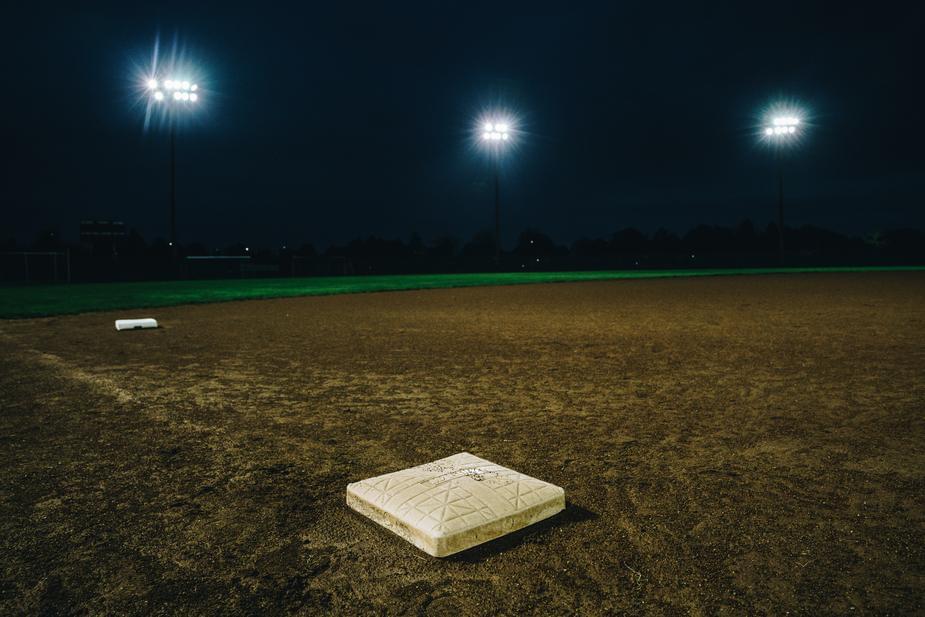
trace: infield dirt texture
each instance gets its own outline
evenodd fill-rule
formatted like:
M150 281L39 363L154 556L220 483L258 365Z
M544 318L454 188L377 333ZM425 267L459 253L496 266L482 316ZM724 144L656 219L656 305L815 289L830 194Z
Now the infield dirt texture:
M285 613L471 615L522 614L922 614L925 587L925 273L867 273L624 281L397 292L226 303L0 322L0 613L221 614ZM345 506L346 483L441 458L463 450L565 488L568 509L542 524L444 560L433 559ZM116 333L114 318L156 316L161 329Z

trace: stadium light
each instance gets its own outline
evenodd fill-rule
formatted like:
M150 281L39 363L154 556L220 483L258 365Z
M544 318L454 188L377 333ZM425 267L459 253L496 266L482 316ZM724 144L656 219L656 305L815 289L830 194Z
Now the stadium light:
M801 137L803 122L800 113L790 110L774 113L765 124L763 131L764 138L778 148L782 148L791 144ZM782 152L778 150L778 185L779 190L778 213L779 258L782 265L785 261L784 222L784 189Z
M500 264L501 247L500 230L500 157L502 150L512 142L513 124L510 120L504 117L492 117L481 121L477 129L480 134L480 140L484 146L489 148L493 156L495 195L495 263Z
M770 138L784 138L796 135L798 127L801 123L800 118L796 116L791 115L789 116L776 116L772 118L768 126L765 127L764 134Z
M488 142L510 141L510 125L505 122L500 122L496 123L492 122L487 122L483 125L482 140Z
M147 90L151 92L151 99L156 103L168 102L183 103L197 103L200 97L198 84L185 80L170 78L165 79L161 82L156 77L151 77L146 80ZM165 91L170 92L170 96L165 96Z
M150 98L150 104L164 110L169 125L170 157L170 240L168 244L172 249L172 253L175 257L177 252L176 229L176 136L174 112L178 113L182 110L187 109L199 102L201 94L198 85L186 78L178 78L174 75L160 79L156 75L147 77L144 83Z

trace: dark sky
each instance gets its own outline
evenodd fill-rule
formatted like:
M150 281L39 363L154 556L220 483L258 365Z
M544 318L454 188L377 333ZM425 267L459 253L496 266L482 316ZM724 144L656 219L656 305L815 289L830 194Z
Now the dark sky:
M168 134L157 122L144 131L144 102L138 87L159 37L162 59L175 48L199 68L203 92L195 117L181 123L178 138L179 239L223 246L237 241L266 246L312 242L320 246L368 234L406 238L415 230L427 239L449 233L464 239L492 223L491 165L472 143L472 127L482 111L498 106L518 114L517 148L505 158L502 174L503 228L508 246L524 227L539 228L561 241L604 235L626 226L683 231L696 223L733 224L747 216L763 227L776 213L776 162L755 134L765 108L775 101L799 102L806 115L805 137L784 162L790 224L812 223L851 233L906 226L925 227L924 11L915 4L767 3L617 2L491 3L443 1L409 2L249 3L241 8L228 3L22 3L4 9L3 136L7 154L2 191L5 212L0 234L29 241L42 226L54 225L72 239L82 218L120 218L150 238L167 235Z

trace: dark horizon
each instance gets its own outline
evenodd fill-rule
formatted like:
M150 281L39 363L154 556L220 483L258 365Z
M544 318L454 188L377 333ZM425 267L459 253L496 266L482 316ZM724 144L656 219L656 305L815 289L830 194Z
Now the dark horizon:
M121 219L150 239L168 236L168 156L166 132L156 123L146 132L139 86L157 37L163 54L175 47L201 67L204 91L201 115L181 128L178 143L178 240L220 246L243 242L259 246L310 243L321 249L367 235L407 240L414 231L428 241L447 234L465 241L493 224L491 165L472 144L472 127L482 110L500 105L520 117L519 148L506 160L502 180L502 243L510 249L523 229L538 229L562 244L634 227L650 234L660 227L681 234L698 224L733 226L748 218L760 229L776 219L776 162L757 136L764 108L778 100L797 103L806 111L807 135L785 164L787 227L814 225L856 236L878 229L925 228L922 126L917 120L923 87L918 75L922 25L913 13L797 5L714 9L614 7L607 3L580 10L534 4L499 9L487 4L312 9L303 6L251 14L237 7L175 4L148 10L114 4L92 8L61 6L52 12L21 6L6 11L18 26L6 40L5 75L25 96L8 96L3 130L13 156L3 201L9 205L0 234L28 244L41 229L56 225L65 240L75 240L80 219Z

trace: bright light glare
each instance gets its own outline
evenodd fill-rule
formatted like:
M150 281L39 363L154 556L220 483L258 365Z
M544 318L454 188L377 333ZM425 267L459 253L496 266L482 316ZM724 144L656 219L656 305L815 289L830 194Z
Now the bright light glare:
M510 141L511 137L511 126L509 122L503 120L499 121L485 122L482 124L481 139L484 142L495 142Z
M155 78L148 79L146 84L151 90L151 95L154 101L163 101L169 99L179 102L196 102L199 100L198 85L190 82L172 79L168 79L158 82ZM159 82L161 87L157 87Z
M800 119L794 116L784 116L782 117L776 117L772 119L772 124L776 126L794 126L800 123Z
M802 122L799 116L790 111L789 113L786 112L780 115L775 115L770 118L768 123L763 130L764 135L771 138L782 138L789 137L795 139L797 138L797 128Z

